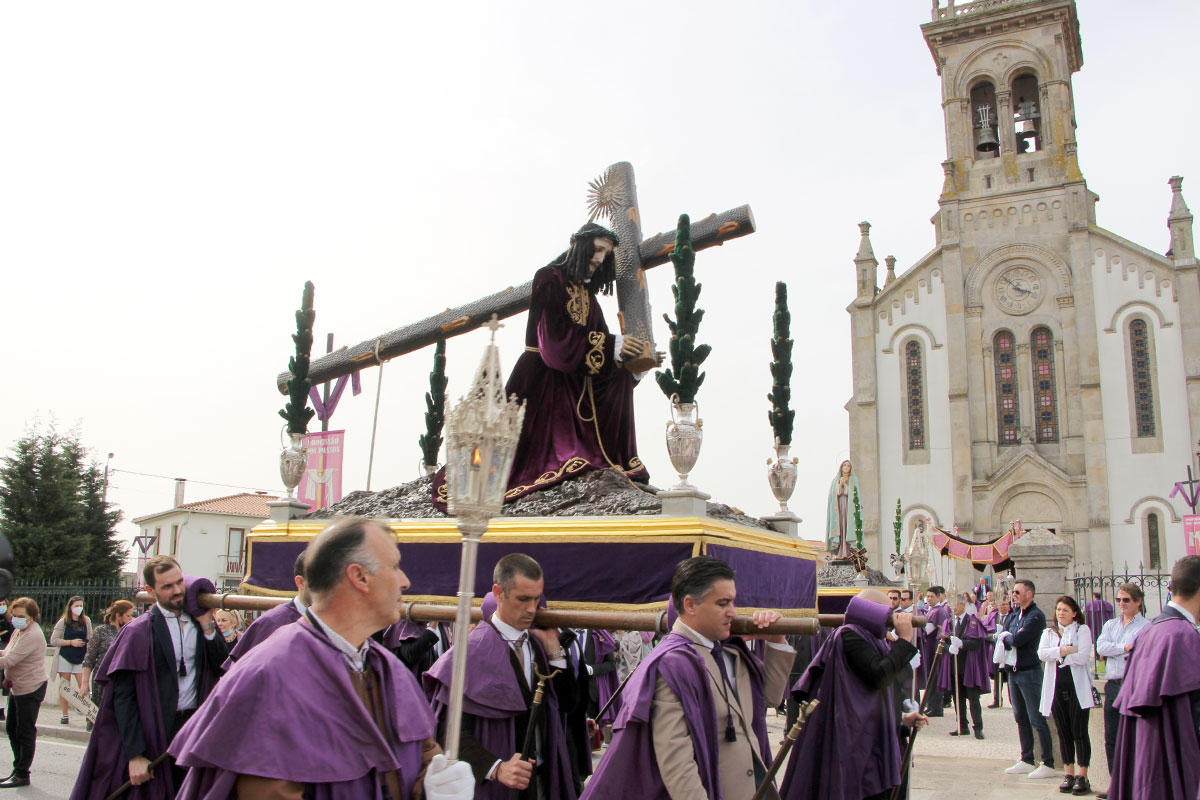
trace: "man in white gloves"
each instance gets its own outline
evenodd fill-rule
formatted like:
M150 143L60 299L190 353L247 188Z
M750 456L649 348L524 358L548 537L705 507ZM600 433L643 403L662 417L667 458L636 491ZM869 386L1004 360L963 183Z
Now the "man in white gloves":
M474 779L467 763L448 763L434 739L434 717L411 672L393 655L370 638L372 633L397 622L403 591L409 587L394 540L383 525L363 518L343 518L323 530L308 546L304 572L313 600L302 620L279 629L235 664L175 739L169 750L179 764L191 768L176 797L191 800L295 800L315 796L337 800L365 798L467 800L474 797Z

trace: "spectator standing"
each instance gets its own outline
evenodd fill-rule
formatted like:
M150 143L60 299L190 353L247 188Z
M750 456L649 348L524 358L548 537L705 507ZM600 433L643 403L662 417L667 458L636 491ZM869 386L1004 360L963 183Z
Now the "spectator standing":
M53 628L50 639L50 646L59 648L57 664L57 674L65 677L68 684L74 679L81 693L86 693L83 671L83 661L86 654L86 645L92 634L92 622L84 612L83 597L73 595L67 603L60 618ZM69 724L69 710L65 694L60 692L61 724Z
M84 693L90 692L90 697L98 707L101 701L102 685L91 680L92 675L103 659L120 628L129 623L133 618L133 603L126 600L117 600L104 613L102 624L95 627L88 641L83 664L83 677ZM86 730L92 731L93 723L89 719Z
M10 619L8 598L0 598L0 649L6 647L12 634L14 629ZM4 697L9 696L9 691L7 687L3 685L4 677L4 672L0 668L0 686L3 686L1 692ZM3 706L0 706L0 721L5 720L5 710Z
M220 633L228 648L232 649L240 637L242 630L242 616L238 610L220 609L215 612L214 617Z
M1088 729L1089 711L1093 705L1092 686L1089 664L1092 648L1092 636L1080 607L1073 597L1061 596L1055 603L1055 625L1048 626L1039 641L1038 656L1046 665L1043 677L1040 712L1045 717L1053 717L1058 732L1065 776L1059 792L1083 795L1092 791L1086 774L1090 765L1091 747Z
M6 722L6 728L14 758L12 775L0 781L0 788L10 788L30 785L30 770L35 751L37 713L45 697L47 686L47 674L45 666L46 640L40 625L40 614L37 604L31 598L21 597L12 602L10 612L14 631L0 658L0 668L5 669L5 682L10 692Z
M1016 664L1009 678L1010 696L1021 747L1021 760L1004 771L1009 774L1025 774L1034 779L1055 777L1054 760L1049 724L1040 712L1042 679L1042 663L1038 656L1038 645L1047 623L1044 614L1034 601L1036 588L1031 580L1021 579L1016 582L1012 591L1012 600L1015 608L1008 620L1004 637L1006 645L1016 650ZM1034 734L1036 730L1042 757L1042 765L1034 767Z
M1094 591L1093 599L1084 605L1084 613L1087 624L1094 633L1102 631L1105 624L1114 617L1114 609L1113 604L1103 600L1101 591Z
M1100 657L1105 658L1104 737L1106 757L1110 776L1114 768L1114 751L1120 718L1116 703L1124 678L1130 653L1138 636L1151 625L1143 614L1144 596L1142 589L1137 584L1125 583L1118 587L1116 594L1117 605L1121 612L1120 616L1106 622L1095 646Z

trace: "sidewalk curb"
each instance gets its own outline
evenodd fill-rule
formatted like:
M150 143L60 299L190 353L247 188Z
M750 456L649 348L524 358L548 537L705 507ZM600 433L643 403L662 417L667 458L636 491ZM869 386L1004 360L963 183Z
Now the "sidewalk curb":
M36 727L38 738L51 738L86 744L90 739L90 733L84 730L77 729L67 726L55 724L38 723Z

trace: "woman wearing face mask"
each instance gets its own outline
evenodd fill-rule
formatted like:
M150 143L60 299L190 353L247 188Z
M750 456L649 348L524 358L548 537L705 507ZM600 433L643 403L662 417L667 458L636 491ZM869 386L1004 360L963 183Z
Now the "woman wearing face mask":
M14 628L9 618L8 609L9 602L7 598L0 598L0 650L7 646ZM5 709L0 705L0 721L5 720ZM3 688L0 692L6 698L9 694L8 688ZM4 674L2 669L0 669L0 685L3 685Z
M233 610L221 609L214 614L214 618L222 636L230 648L237 642L241 634L242 620L240 612Z
M45 665L46 639L39 624L40 616L37 604L31 598L23 597L12 601L9 611L14 630L7 646L0 655L0 669L6 670L4 683L10 692L7 713L6 728L14 758L12 774L0 781L0 789L29 785L30 768L35 751L37 714L46 693L47 677Z
M102 661L120 628L132 621L134 604L127 600L117 600L104 613L104 623L95 627L88 641L84 659L82 676L85 694L90 689L91 698L98 708L100 704L103 687L91 681L92 674ZM88 720L86 728L90 731L94 724Z
M57 664L57 674L65 677L68 683L74 678L81 693L85 692L85 685L82 673L87 642L92 633L92 622L84 613L83 597L75 596L70 598L64 609L62 616L53 628L50 639L50 646L60 648ZM64 694L60 694L60 705L62 713L60 724L69 724L68 704Z

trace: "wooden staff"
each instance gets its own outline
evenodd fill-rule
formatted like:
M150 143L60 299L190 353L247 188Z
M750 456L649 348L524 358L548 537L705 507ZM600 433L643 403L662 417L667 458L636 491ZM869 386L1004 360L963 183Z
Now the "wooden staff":
M930 668L918 713L923 715L927 710L929 699L929 694L937 679L937 671L949 642L950 636L942 636L939 640L936 652ZM914 727L909 737L902 761L900 782L893 790L890 800L900 800L906 776L908 772L918 729Z
M772 785L775 777L788 755L808 718L820 703L815 699L805 703L801 703L799 707L799 715L797 721L785 735L785 740L767 772L765 777L753 796L751 800L761 800Z
M133 787L132 781L127 781L106 797L105 800L116 800L121 797ZM165 752L152 761L148 766L148 770L152 770L166 762L170 754Z
M534 623L544 629L567 628L649 631L663 634L670 633L666 620L666 612L617 612L538 609ZM844 614L821 614L814 617L792 618L786 617L764 628L756 628L750 616L735 616L732 623L731 633L739 635L763 634L768 635L816 635L822 627L837 627L844 624ZM292 599L283 597L263 597L232 594L199 594L196 602L203 608L267 611ZM402 618L414 622L454 622L456 614L455 606L434 604L406 603L402 610ZM154 603L156 598L144 592L137 595L136 600L142 603ZM920 627L926 624L925 616L913 615L913 627ZM472 609L472 620L477 622L482 620L480 608Z
M543 705L545 688L546 683L562 670L555 669L547 675L542 674L535 663L532 668L537 680L537 684L532 700L524 743L520 754L523 760L536 761L536 751L535 736L539 711Z
M596 720L600 720L623 691L626 685L637 670L636 665L620 683L594 718Z

